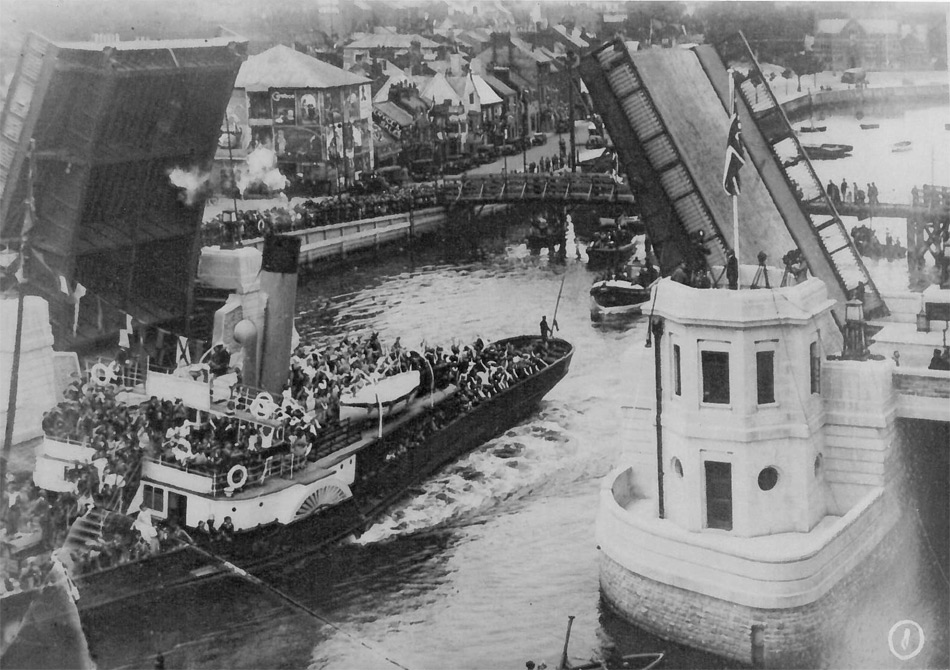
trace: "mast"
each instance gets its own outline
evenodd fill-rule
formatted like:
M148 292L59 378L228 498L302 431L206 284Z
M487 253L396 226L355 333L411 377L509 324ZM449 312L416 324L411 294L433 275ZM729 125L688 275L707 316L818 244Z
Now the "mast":
M654 352L656 399L656 434L658 493L658 518L665 519L665 508L663 459L662 424L662 397L663 393L662 385L660 341L663 333L663 319L657 319L649 324L654 340L653 344Z
M576 148L575 125L574 90L574 69L576 54L572 51L568 51L566 55L568 79L569 124L570 150L569 164L572 173L576 173Z

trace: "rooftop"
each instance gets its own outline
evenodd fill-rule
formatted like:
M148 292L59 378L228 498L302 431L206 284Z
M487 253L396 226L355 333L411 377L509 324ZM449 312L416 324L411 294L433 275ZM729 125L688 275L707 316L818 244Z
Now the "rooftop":
M372 49L376 48L397 49L409 49L414 41L419 42L421 48L426 49L433 49L438 47L439 45L433 41L415 34L370 34L359 38L344 46L344 49Z
M248 91L266 91L272 88L308 88L321 89L368 84L371 80L334 66L285 46L278 45L260 54L248 58L241 67L234 84L235 88L242 88Z

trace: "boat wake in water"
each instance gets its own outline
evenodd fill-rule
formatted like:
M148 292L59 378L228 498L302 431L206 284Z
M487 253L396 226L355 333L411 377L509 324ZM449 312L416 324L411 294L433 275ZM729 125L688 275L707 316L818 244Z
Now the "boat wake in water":
M362 545L372 544L415 533L440 528L465 526L478 523L518 506L518 501L528 498L540 488L556 485L559 479L568 476L575 480L587 467L581 445L562 426L570 424L572 411L558 404L546 403L536 419L515 427L449 467L417 489L415 495L381 518L354 541ZM602 473L586 475L593 478Z

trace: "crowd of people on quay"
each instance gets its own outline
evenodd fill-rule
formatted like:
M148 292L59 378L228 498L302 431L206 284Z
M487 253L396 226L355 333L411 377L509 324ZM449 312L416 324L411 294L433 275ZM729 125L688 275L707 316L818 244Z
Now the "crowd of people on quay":
M292 357L289 380L283 396L275 403L269 421L284 427L281 443L265 444L259 424L233 416L196 412L180 402L153 397L140 404L126 404L118 396L125 389L77 377L64 390L64 399L43 417L43 428L48 438L80 444L93 450L88 463L77 465L67 472L67 479L75 483L74 492L43 492L26 477L8 476L0 528L5 553L2 557L2 593L39 587L51 567L48 551L62 544L73 522L93 507L116 509L128 503L137 486L138 470L143 456L191 471L220 475L238 463L249 468L276 452L307 457L321 427L338 422L340 397L382 377L412 369L419 370L422 393L454 384L458 389L452 402L442 405L426 424L433 429L550 363L550 356L542 342L527 350L485 344L479 339L470 345L445 348L423 345L418 352L406 349L397 338L390 348L384 347L375 333L367 337L349 337L326 347L301 346ZM156 524L154 536L145 536L125 516L116 515L113 521L126 520L112 529L106 525L99 541L84 552L72 552L73 569L81 573L140 559L194 539L173 522ZM234 527L227 517L217 528L212 518L191 532L214 539L230 540ZM28 540L37 557L23 561L10 555L8 548Z
M395 187L385 192L358 196L343 194L338 197L328 197L318 200L306 200L290 209L278 207L262 210L243 210L234 216L229 212L220 214L202 226L202 242L205 246L234 243L256 238L273 233L282 233L326 226L385 215L403 213L437 204L437 191L434 183L421 183L409 186Z
M527 164L527 173L532 174L536 174L553 173L567 167L567 157L563 154L554 154L551 156L542 156L536 161L532 161Z

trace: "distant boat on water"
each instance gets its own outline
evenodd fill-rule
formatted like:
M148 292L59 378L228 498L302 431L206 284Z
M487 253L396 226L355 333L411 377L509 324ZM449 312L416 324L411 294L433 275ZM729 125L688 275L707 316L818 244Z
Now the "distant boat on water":
M881 124L874 123L870 123L866 124L863 123L859 125L862 130L875 129L879 128Z
M895 143L892 147L892 152L906 152L912 150L913 146L911 141L902 141Z
M798 129L800 133L809 133L824 132L827 130L827 126L813 126L802 126Z
M808 144L801 145L808 159L815 160L829 160L841 158L850 154L853 150L853 146L845 144L825 143L820 145Z

